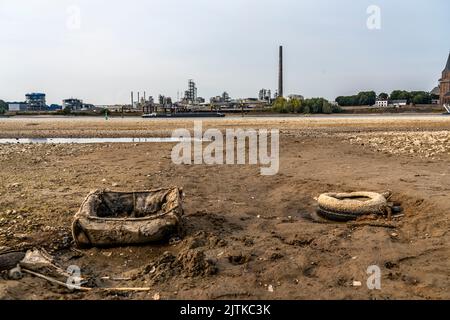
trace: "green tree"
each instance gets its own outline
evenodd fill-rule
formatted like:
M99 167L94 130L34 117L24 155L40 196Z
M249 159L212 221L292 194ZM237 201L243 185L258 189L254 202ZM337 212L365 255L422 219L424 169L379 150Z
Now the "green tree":
M410 93L411 97L411 102L414 104L431 104L432 98L430 93L422 91L416 91Z
M338 105L333 105L331 106L332 108L332 112L334 113L338 113L342 112L342 110L340 106Z
M393 100L407 100L408 104L411 100L411 96L410 92L402 90L394 90L390 95L390 99Z
M72 111L71 107L67 106L62 110L62 113L65 115L69 115L73 112Z
M323 98L314 98L302 100L294 99L287 100L283 98L279 97L274 102L272 108L274 112L283 113L302 113L306 114L315 113L327 113L340 112L341 110L339 106L332 106L329 101Z
M298 99L294 98L289 100L290 106L290 112L301 113L302 111L302 101Z
M327 101L323 101L322 109L322 113L329 114L333 113L333 110L331 104Z
M8 112L8 105L5 101L1 100L0 101L0 114L4 114L7 110Z
M373 91L370 91L366 92L362 92L358 93L358 103L359 105L370 106L375 104L376 100L376 93Z
M341 106L349 106L370 105L374 105L376 100L376 93L373 91L369 91L365 92L361 92L356 95L348 96L340 96L335 99L336 102Z
M273 111L280 113L288 113L287 106L288 103L286 99L282 97L278 97L274 102L272 107Z
M383 92L384 93L380 93L378 96L378 99L383 100L387 100L389 99L389 95L388 94Z
M309 105L305 104L303 108L303 113L306 114L310 114L311 112Z
M440 96L435 94L431 94L430 97L431 95L431 99L440 99Z

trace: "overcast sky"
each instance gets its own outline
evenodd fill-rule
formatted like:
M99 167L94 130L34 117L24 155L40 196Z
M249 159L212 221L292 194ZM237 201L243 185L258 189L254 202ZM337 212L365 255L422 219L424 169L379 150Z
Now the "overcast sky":
M130 90L145 92L156 97L160 93L176 98L178 90L186 90L188 78L196 79L199 95L208 98L226 91L233 97L256 97L260 88L277 89L278 44L285 46L285 94L297 93L310 97L322 96L330 99L363 90L390 91L395 89L418 90L430 90L436 85L450 51L450 1L446 0L239 0L46 0L0 0L0 99L8 101L22 101L26 92L45 92L49 103L60 103L63 98L78 97L88 103L101 104L126 103L130 101ZM381 10L381 29L369 29L366 24L370 15L366 12L370 5L377 5Z

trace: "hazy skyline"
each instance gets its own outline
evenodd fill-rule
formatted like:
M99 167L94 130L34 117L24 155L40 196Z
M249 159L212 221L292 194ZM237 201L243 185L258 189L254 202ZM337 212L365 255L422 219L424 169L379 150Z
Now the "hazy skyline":
M448 0L411 1L381 0L300 1L296 0L235 0L221 1L199 0L108 1L104 0L30 0L26 1L0 0L0 98L9 101L22 101L26 92L43 92L47 94L47 103L60 103L63 98L78 97L88 103L101 104L126 103L130 102L130 91L146 91L148 96L162 94L176 98L178 90L186 90L188 78L196 79L199 95L207 99L226 91L233 97L256 97L260 88L277 89L278 45L284 45L285 95L294 93L310 97L322 96L329 99L366 90L390 92L395 89L430 91L436 86L449 54L450 4ZM369 16L366 11L371 4L381 8L381 30L368 30L366 23Z

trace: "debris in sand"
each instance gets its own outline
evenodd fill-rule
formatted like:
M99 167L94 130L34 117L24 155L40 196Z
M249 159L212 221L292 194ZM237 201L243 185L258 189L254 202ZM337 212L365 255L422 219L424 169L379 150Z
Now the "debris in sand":
M23 252L6 252L8 253L0 254L0 271L10 270L11 269L17 266L21 260L25 257L25 253Z
M384 211L387 206L387 200L383 195L371 192L354 192L352 193L328 193L320 195L318 201L319 207L328 218L340 218L345 220L348 218L355 219L359 216L364 215L379 214L384 213Z
M130 277L114 277L108 276L104 276L100 278L103 280L120 281L130 281L133 279Z
M8 278L12 280L20 280L23 276L22 271L20 265L17 265L16 267L10 270L9 270L8 274Z
M345 221L356 220L365 216L376 216L388 214L389 208L387 200L391 197L392 193L390 192L386 192L382 194L371 192L353 192L351 193L326 193L319 196L318 201L319 208L317 212L320 216L332 221Z
M44 249L35 249L26 251L25 257L21 260L19 264L21 268L37 272L44 272L58 278L66 278L71 275L55 263L53 257L47 253Z
M23 271L24 272L32 275L46 280L54 284L56 284L67 288L68 289L72 290L85 291L90 291L95 289L93 288L80 286L68 285L68 284L46 275L26 269L22 269ZM96 289L104 291L118 291L122 292L133 291L139 292L140 291L149 291L152 289L148 287L109 287L111 288L106 287L104 288L96 288Z
M153 300L160 300L160 298L161 298L159 293L155 293L153 296Z
M363 284L359 281L353 281L353 284L351 284L355 287L361 287L362 285Z
M24 258L20 261L20 265L25 268L32 269L39 269L47 267L52 267L56 266L53 263L53 259L50 255L43 251L36 249L32 250L30 250L26 253Z
M91 192L83 202L73 221L72 228L73 237L78 247L103 246L115 246L151 243L167 239L172 235L180 232L181 224L181 218L183 214L182 203L182 192L179 188L160 189L142 192L109 192L102 190Z
M23 268L23 272L27 273L32 275L46 280L54 284L57 284L64 287L69 288L67 284L56 279L34 271ZM89 291L93 289L91 288L83 287L79 286L71 286L70 290Z
M274 293L274 289L272 285L268 285L268 291L272 293L273 291Z
M19 187L22 185L19 183L13 183L9 185L10 190L11 189L14 189Z

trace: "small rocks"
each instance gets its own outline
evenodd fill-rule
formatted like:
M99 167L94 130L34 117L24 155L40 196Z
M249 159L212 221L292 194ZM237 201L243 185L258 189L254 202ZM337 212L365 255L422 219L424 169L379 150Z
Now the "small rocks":
M15 238L19 240L27 240L29 238L27 234L25 234L17 233L13 235L14 237Z
M10 250L10 247L4 246L0 246L0 253L3 252Z
M159 293L155 293L153 296L153 300L160 300L161 298Z
M374 151L397 155L401 154L415 156L428 159L436 159L436 157L450 154L450 133L447 131L441 131L435 132L424 131L420 132L394 132L372 133L361 133L358 137L354 136L351 136L347 138L350 143L369 147Z
M398 237L398 233L396 233L394 232L389 235L393 238L397 238Z

